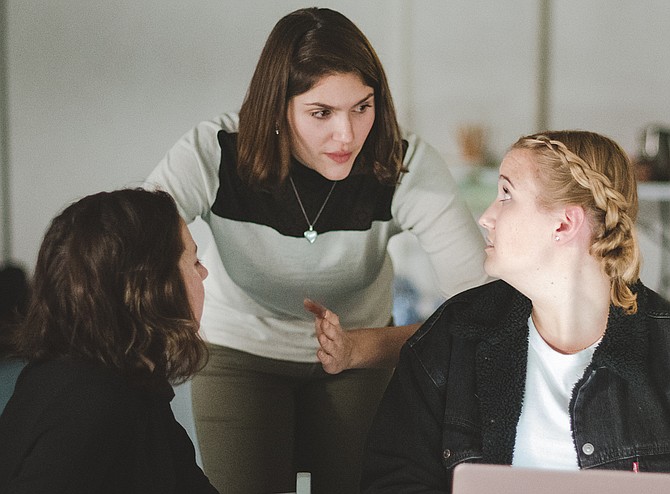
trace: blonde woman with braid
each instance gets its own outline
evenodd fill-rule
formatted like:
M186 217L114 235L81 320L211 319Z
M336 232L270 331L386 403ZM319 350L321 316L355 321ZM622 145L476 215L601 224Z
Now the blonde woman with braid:
M450 492L453 467L462 462L480 462L536 468L581 469L599 468L638 471L670 471L670 304L639 281L640 260L635 225L638 203L633 167L622 149L614 141L594 133L578 131L549 132L520 138L501 161L497 197L479 220L487 232L485 271L500 280L460 293L442 305L402 348L400 361L378 411L366 447L363 478L363 492L424 492Z

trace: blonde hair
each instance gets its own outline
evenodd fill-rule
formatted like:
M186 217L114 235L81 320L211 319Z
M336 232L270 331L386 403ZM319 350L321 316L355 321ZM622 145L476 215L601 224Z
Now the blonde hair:
M579 205L586 211L593 233L590 254L601 261L603 271L611 280L611 302L629 313L637 312L637 297L629 286L639 280L640 256L635 226L638 209L637 187L633 167L624 150L614 141L597 133L582 131L551 131L520 138L510 149L526 149L533 153L538 169L538 178L544 194L538 199L541 207L549 208L558 205Z

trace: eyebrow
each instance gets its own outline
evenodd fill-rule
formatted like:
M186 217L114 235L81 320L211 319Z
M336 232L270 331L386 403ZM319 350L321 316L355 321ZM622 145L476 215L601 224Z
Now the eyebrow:
M308 106L316 106L331 110L335 109L335 107L330 105L318 102L315 102L311 103L306 103L303 105ZM352 105L352 107L354 107L363 103L370 99L370 98L374 96L374 92L372 92L357 102Z
M505 176L507 175L500 174L499 177L499 179L503 179L507 181L513 188L515 188L514 184L509 177Z

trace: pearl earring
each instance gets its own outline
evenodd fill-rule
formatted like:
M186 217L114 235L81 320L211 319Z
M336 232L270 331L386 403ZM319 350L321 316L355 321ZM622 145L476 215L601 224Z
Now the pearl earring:
M555 236L555 241L559 241L560 239L560 237L559 236Z

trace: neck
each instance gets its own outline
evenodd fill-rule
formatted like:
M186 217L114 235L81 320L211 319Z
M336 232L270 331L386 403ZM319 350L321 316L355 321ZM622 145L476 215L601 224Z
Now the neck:
M537 287L529 296L533 304L532 317L539 334L552 348L562 353L571 354L585 349L600 339L606 330L610 304L610 280L601 270L598 262L588 262L576 268L571 272L563 270L562 274L546 282L543 287Z
M607 312L596 314L591 314L589 318L580 318L580 320L564 326L560 325L566 323L565 320L557 322L546 314L534 307L532 315L533 322L539 334L548 345L556 351L563 354L572 354L577 353L589 347L601 339L605 332L607 324Z

